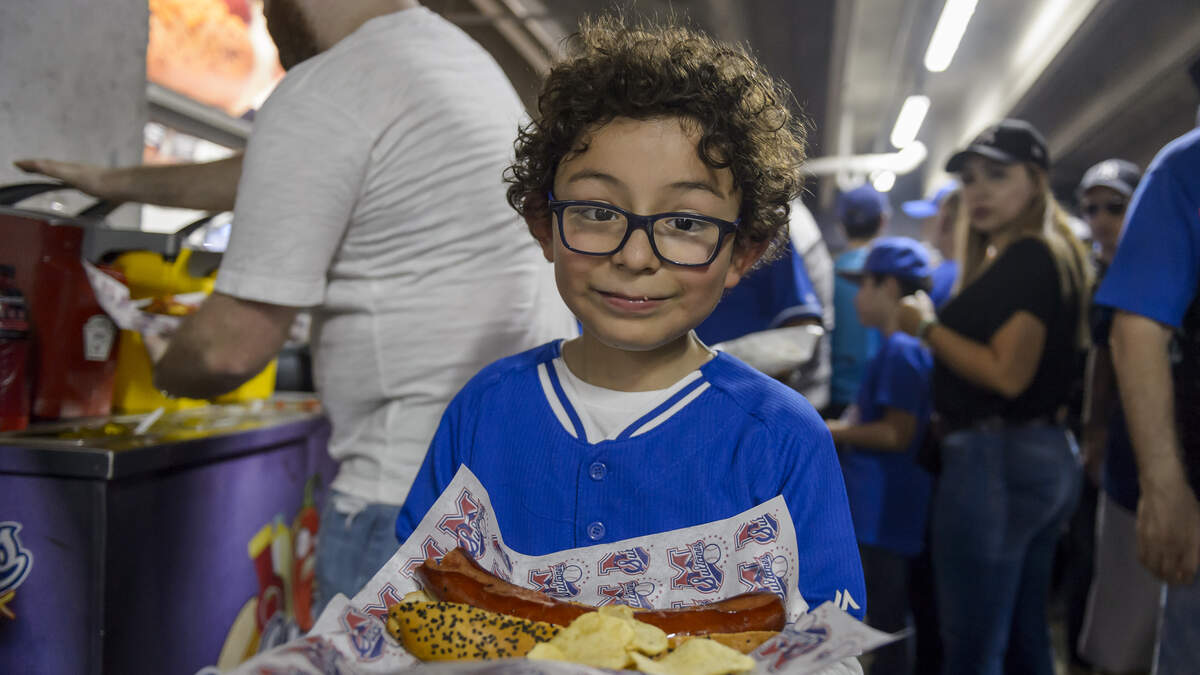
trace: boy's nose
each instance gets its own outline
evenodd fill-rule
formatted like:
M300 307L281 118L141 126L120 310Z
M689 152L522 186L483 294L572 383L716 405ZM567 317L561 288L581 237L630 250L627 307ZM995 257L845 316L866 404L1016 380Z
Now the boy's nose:
M643 230L636 230L630 236L623 247L612 256L613 262L628 269L636 271L657 269L661 264L650 243L647 233Z

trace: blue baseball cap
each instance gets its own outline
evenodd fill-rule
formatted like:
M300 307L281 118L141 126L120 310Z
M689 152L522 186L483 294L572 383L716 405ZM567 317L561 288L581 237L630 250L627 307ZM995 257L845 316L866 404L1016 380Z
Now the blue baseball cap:
M890 206L886 197L869 184L864 184L854 189L839 195L836 204L836 213L840 222L853 227L867 224L891 212Z
M929 278L933 272L928 252L923 244L909 237L894 236L877 239L872 246L861 268L857 270L841 270L838 274L852 281L858 282L867 274L894 276L901 279L914 281Z
M933 195L926 199L906 201L902 203L902 211L911 218L922 219L936 215L943 201L958 188L958 184L952 181L939 188Z

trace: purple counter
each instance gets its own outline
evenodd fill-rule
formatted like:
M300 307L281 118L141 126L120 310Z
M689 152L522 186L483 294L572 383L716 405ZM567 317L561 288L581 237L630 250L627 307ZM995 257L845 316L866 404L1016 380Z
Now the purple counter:
M291 580L312 571L298 570L293 558L311 557L312 538L301 530L312 527L336 465L327 455L328 424L315 414L273 412L247 416L228 429L188 440L122 443L105 440L62 442L0 438L0 665L0 672L57 675L68 673L194 673L208 665L236 662L259 646L298 634L306 586Z

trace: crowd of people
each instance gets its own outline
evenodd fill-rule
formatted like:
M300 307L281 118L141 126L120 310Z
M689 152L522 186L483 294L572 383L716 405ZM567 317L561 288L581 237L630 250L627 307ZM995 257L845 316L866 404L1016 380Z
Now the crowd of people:
M322 516L317 565L321 596L353 595L413 530L460 466L467 465L489 490L508 544L530 555L602 543L723 519L782 494L795 526L802 557L790 583L812 607L828 599L885 631L915 626L913 635L864 659L871 673L1054 673L1048 606L1061 542L1074 514L1094 508L1095 555L1072 560L1090 582L1069 647L1075 665L1105 672L1191 673L1200 661L1200 506L1200 130L1166 147L1145 173L1120 158L1099 163L1082 177L1074 199L1091 235L1083 242L1051 188L1052 161L1043 135L1024 120L1002 119L944 162L957 181L903 208L924 223L920 240L892 234L888 199L867 185L840 194L835 211L848 245L832 260L802 199L805 130L788 91L744 50L681 27L633 27L614 17L587 21L547 77L530 120L495 62L462 32L412 0L267 0L265 14L289 74L258 114L245 156L207 165L105 169L37 159L20 164L110 198L234 211L235 228L211 298L180 329L158 360L156 382L170 393L201 397L236 387L278 351L298 310L313 311L316 384L334 427L330 451L342 464Z

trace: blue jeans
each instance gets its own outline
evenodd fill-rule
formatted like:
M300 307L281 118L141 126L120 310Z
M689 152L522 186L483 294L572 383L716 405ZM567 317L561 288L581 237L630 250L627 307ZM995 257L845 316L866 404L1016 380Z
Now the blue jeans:
M371 503L331 490L322 510L316 550L316 607L317 615L338 592L352 598L383 566L399 548L395 533L395 523L400 507L395 505Z
M1155 675L1195 675L1200 669L1200 578L1187 586L1166 586L1163 606L1160 614L1159 635L1153 671Z
M1074 439L1063 427L1040 424L969 429L949 434L942 442L943 467L934 496L932 523L933 558L944 653L943 672L947 675L999 675L1004 672L1037 675L1054 675L1047 611L1049 587L1056 544L1077 501L1081 478Z

